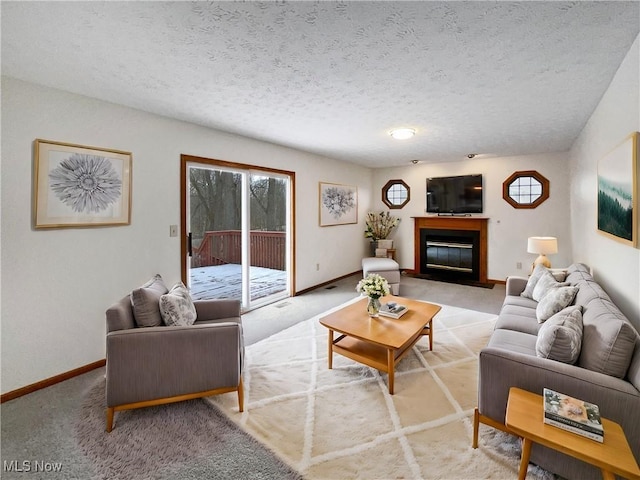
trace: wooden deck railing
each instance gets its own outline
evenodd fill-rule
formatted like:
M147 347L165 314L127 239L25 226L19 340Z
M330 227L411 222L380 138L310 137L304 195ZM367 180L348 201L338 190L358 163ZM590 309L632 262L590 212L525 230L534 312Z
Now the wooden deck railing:
M193 256L191 262L191 268L206 266L222 265L232 263L241 264L241 232L237 230L228 230L226 231L207 231L202 241L198 247L193 249ZM278 270L285 270L286 232L262 231L250 231L250 265Z

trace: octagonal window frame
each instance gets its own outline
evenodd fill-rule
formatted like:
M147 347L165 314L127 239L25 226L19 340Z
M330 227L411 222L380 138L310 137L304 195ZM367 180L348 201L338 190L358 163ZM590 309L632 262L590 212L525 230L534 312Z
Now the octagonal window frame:
M550 192L550 183L548 179L535 170L529 170L525 171L516 171L503 182L503 199L516 209L533 209L537 207L549 198ZM529 197L529 203L521 199ZM536 192L539 186L540 191Z
M410 199L410 188L403 180L399 179L394 179L387 182L382 189L382 200L385 205L390 209L402 209L405 205L409 203ZM402 187L406 190L406 198L402 199L403 195L401 193L399 196L395 195L396 191L393 187L398 186L398 185ZM398 197L400 203L394 203L395 197ZM390 193L392 194L390 197Z

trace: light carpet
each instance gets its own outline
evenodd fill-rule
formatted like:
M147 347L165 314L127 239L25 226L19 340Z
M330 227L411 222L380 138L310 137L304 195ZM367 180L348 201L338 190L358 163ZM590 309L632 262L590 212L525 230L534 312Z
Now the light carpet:
M395 395L388 394L387 375L334 353L333 370L327 367L327 331L318 320L330 311L296 325L247 348L244 379L245 393L245 412L239 414L236 396L226 394L207 399L220 407L235 422L309 479L422 479L516 478L519 464L520 446L516 438L482 425L479 449L471 448L473 410L477 403L478 352L486 345L497 316L444 305L434 320L434 352L429 351L427 338L422 338L396 367ZM528 478L554 478L549 473L530 465Z

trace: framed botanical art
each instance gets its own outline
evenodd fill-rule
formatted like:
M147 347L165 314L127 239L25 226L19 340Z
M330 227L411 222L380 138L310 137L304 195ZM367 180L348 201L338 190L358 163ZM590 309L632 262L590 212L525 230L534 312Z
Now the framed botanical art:
M599 161L597 174L598 184L597 219L597 227L600 232L614 239L638 247L638 159L639 153L638 132L634 132L608 154Z
M319 182L319 220L320 226L328 226L350 224L357 223L357 187L353 186Z
M124 225L130 225L132 154L128 152L36 139L35 144L34 173L34 225L36 229Z

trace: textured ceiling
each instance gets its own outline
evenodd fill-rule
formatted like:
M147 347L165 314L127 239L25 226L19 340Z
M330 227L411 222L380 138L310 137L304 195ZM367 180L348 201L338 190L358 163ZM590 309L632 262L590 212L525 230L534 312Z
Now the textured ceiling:
M640 29L640 2L366 2L14 2L2 1L2 74L211 127L373 167L400 165L415 159L427 162L462 160L466 154L509 155L564 151L569 149L606 89ZM417 137L403 142L391 139L387 131L400 125L417 129Z

